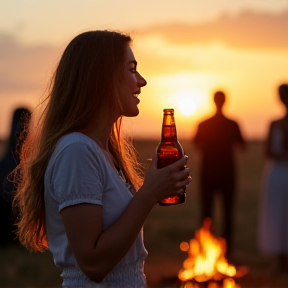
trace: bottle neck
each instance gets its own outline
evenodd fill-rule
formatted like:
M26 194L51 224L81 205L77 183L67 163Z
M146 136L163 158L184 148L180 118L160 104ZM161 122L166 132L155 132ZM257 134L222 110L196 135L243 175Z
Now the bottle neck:
M161 134L162 141L177 141L177 132L175 123L174 114L173 113L169 114L165 114L165 112L163 117L162 132L162 136Z

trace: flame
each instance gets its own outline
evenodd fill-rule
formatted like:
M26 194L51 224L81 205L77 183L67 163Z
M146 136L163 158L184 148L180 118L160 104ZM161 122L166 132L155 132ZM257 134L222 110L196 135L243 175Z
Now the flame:
M188 258L183 263L183 269L179 270L178 277L179 279L184 282L194 279L198 282L204 282L210 280L214 280L218 281L224 278L231 278L231 281L227 279L227 287L234 287L232 283L233 278L236 274L236 269L234 265L228 263L227 259L225 258L226 246L226 241L222 238L217 238L213 236L210 230L211 220L208 218L204 220L203 225L195 234L195 238L190 240L188 251ZM185 246L182 241L181 246Z

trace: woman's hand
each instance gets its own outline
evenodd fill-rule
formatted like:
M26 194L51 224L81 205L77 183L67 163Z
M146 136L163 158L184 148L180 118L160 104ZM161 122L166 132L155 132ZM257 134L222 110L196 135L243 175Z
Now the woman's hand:
M183 186L184 188L190 183L192 179L190 175L190 168L185 167L187 163L187 156L184 156L176 162L170 165L160 169L157 169L157 153L152 160L152 162L149 168L146 173L143 185L138 193L142 193L156 203L155 204L165 198L174 196L184 192Z

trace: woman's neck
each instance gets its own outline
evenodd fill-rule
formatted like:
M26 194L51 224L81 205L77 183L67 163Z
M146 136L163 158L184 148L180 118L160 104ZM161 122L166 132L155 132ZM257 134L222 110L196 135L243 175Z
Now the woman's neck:
M110 135L111 135L112 127L108 129L104 129L101 127L88 132L85 133L85 134L97 143L101 149L108 151L109 151L109 144L108 146Z

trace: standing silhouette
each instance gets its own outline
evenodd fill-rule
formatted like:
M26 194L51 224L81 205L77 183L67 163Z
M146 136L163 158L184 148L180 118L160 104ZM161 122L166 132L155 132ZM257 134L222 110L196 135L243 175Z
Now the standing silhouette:
M10 134L7 147L6 152L0 162L0 232L0 245L8 245L18 243L15 239L16 237L13 233L14 227L13 218L12 205L14 186L12 182L13 181L9 181L8 175L14 170L19 163L19 157L18 153L24 137L26 136L23 132L25 127L25 121L29 121L30 117L30 113L28 109L24 108L18 108L14 111L12 120Z
M279 86L278 91L280 98L286 109L286 112L284 116L270 123L266 145L266 153L267 161L263 175L263 187L260 201L259 236L259 247L262 253L266 253L276 255L278 261L276 269L280 272L288 271L288 265L287 261L288 253L288 170L288 84L283 84Z
M223 113L222 109L225 102L225 94L221 91L217 91L214 95L214 102L216 106L216 113L210 118L200 123L196 134L194 138L194 142L201 152L200 178L201 212L201 221L208 217L212 219L214 202L217 193L220 193L223 208L222 217L223 230L221 236L226 239L227 247L227 255L231 249L231 241L233 230L233 216L235 197L235 182L236 180L234 152L235 146L239 146L244 150L245 144L239 126L236 122L226 117Z

